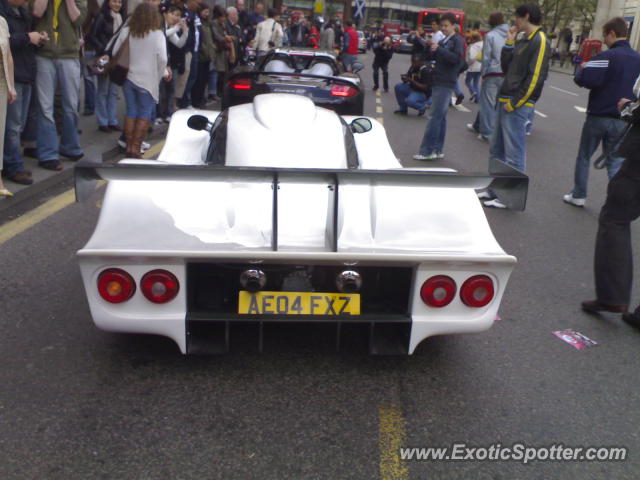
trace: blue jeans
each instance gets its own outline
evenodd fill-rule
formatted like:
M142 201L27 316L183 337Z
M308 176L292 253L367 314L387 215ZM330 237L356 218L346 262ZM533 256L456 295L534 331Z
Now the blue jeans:
M32 87L30 84L15 82L15 87L17 94L17 100L13 103L7 105L6 124L4 142L4 171L7 176L11 177L25 169L21 152L21 145L20 136L26 125L29 109Z
M85 90L84 101L84 113L89 114L93 113L95 109L95 85L94 76L89 74L85 66L82 72L84 83ZM85 51L84 55L85 65L87 65L93 60L95 56L95 52L91 51Z
M419 152L422 155L427 155L443 152L446 130L446 119L451 99L453 89L449 87L433 86L431 98L432 100L430 111L430 118L423 137Z
M60 159L58 155L69 156L75 156L82 153L77 129L78 121L78 103L80 87L81 70L79 58L71 58L51 59L36 55L37 67L36 87L40 110L38 122L38 136L37 140L38 160L42 162ZM63 113L62 122L62 133L59 142L54 116L54 100L57 84L61 92Z
M582 130L578 155L576 161L574 177L574 187L572 194L574 198L586 198L587 194L587 188L591 158L601 142L603 146L603 153L607 156L606 165L609 180L617 173L625 158L611 156L616 145L622 136L626 127L626 123L619 119L591 115L587 115Z
M357 55L353 54L343 53L342 56L343 63L346 71L351 72L353 63L357 61Z
M467 72L465 80L466 85L469 90L470 94L475 97L475 102L478 103L479 87L480 76L480 72Z
M395 85L395 94L398 105L402 111L407 112L408 107L413 108L420 111L426 109L427 100L426 93L414 90L408 83L400 82Z
M532 108L531 111L528 116L527 121L525 125L525 130L527 135L530 134L533 128L533 121L535 117L535 109Z
M453 92L457 96L463 95L459 82L459 77L457 77L456 80L454 87Z
M108 75L98 75L98 86L96 98L95 110L98 126L114 126L118 125L117 109L118 93L118 85L111 82Z
M208 90L208 94L211 95L217 95L218 83L218 73L215 69L211 69L209 73Z
M182 97L179 102L179 108L188 108L191 104L191 91L196 80L198 71L198 52L194 52L191 57L190 70L189 75L185 89Z
M489 138L494 129L496 120L496 105L498 93L503 81L503 77L487 77L482 80L480 91L479 106L479 113L477 119L477 124L474 124L474 128L482 135Z
M502 102L497 104L497 116L496 127L490 138L490 172L492 171L491 162L497 160L501 161L524 173L526 165L526 151L525 138L526 140L525 125L535 107L527 106L523 106L511 112L505 112Z
M21 136L21 141L25 146L33 148L37 146L37 138L40 110L37 93L34 86L32 86L30 102L27 115L26 124Z
M155 101L150 93L146 90L137 86L129 80L127 79L123 87L126 105L126 117L131 118L143 118L151 120L155 119Z

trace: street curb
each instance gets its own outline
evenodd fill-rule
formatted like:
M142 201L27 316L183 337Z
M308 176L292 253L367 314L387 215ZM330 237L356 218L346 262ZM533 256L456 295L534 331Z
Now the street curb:
M60 172L15 193L12 197L6 198L0 202L0 212L16 206L28 200L37 196L43 192L68 180L73 176L73 168L68 168Z

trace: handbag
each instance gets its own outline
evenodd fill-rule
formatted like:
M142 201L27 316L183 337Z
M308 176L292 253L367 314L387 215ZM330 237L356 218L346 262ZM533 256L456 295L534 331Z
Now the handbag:
M115 55L111 56L106 69L109 75L110 80L117 85L122 86L126 81L129 69L129 64L130 60L129 55L129 36L128 36L118 51Z

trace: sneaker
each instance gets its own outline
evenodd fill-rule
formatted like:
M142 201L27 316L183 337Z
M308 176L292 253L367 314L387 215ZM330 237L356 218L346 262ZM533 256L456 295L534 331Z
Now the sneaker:
M374 91L378 90L378 86L375 86L371 89Z
M126 144L126 140L125 140L122 135L121 137L119 137L117 142L118 146L122 149L126 149L127 145Z
M168 116L164 118L164 122L168 124L169 124L171 120L171 116Z
M413 155L413 159L415 160L424 161L428 161L437 160L439 156L435 153L431 153L433 154L425 155L419 154Z
M393 112L394 114L403 115L407 115L407 111L405 110L397 110Z
M111 129L107 126L99 126L98 129L100 132L107 133L111 133Z
M455 105L459 105L463 102L464 98L465 98L463 94L458 94L456 98Z
M418 116L423 116L425 114L426 110L426 108L422 108L424 109L419 109L418 112Z
M570 193L563 196L563 200L564 202L572 205L578 207L584 207L585 203L585 198L574 198L572 194L573 193Z
M495 198L489 191L485 190L484 191L478 192L477 195L478 199L483 200L491 200Z
M473 125L474 124L468 123L466 124L466 128L470 131L474 133L479 134L478 130L475 129Z
M109 129L114 132L121 132L123 131L121 127L119 125L115 124L113 125L109 125Z
M483 202L484 206L494 208L503 209L507 209L506 205L502 203L499 199L496 198L494 199Z
M489 142L489 137L486 136L481 134L478 134L477 139L478 139L485 142Z
M157 118L156 120L155 118L154 124L157 125L162 125L164 123L163 119L159 118Z
M434 155L436 155L436 158L440 160L440 159L444 159L445 156L443 152L438 152Z
M389 89L388 88L384 88L384 92L387 93L388 93Z
M151 147L150 143L143 141L141 144L141 153L143 153L147 151ZM125 149L126 147L126 142L125 144Z

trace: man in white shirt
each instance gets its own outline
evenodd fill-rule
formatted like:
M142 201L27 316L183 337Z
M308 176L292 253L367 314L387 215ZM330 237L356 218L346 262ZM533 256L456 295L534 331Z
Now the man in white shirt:
M441 19L437 18L431 21L431 26L432 30L431 37L432 41L437 44L446 37L440 29L440 20Z
M275 9L268 9L268 18L258 24L255 39L255 46L258 57L265 55L270 49L282 46L283 32L282 27L278 22L279 16Z

